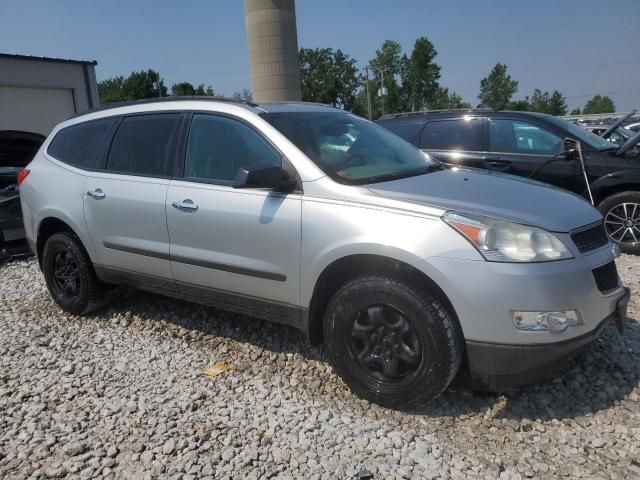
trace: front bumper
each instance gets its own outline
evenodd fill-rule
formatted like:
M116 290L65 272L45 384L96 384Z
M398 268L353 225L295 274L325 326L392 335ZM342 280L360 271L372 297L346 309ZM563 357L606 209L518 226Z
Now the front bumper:
M469 370L472 387L479 390L492 391L499 391L539 381L545 378L594 341L599 336L606 325L614 321L620 332L623 332L630 292L629 288L624 288L624 293L617 303L616 311L599 323L595 329L583 335L559 342L543 344L515 345L470 341L466 342Z

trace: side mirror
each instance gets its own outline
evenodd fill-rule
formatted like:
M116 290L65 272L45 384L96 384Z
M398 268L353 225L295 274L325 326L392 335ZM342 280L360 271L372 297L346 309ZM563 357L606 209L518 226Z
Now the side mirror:
M568 137L563 140L564 149L563 153L566 159L570 160L575 158L579 148L579 141Z
M294 190L298 182L292 175L280 166L272 166L270 167L263 167L252 169L248 169L240 168L232 185L235 188L253 188L268 189L280 191L290 191Z

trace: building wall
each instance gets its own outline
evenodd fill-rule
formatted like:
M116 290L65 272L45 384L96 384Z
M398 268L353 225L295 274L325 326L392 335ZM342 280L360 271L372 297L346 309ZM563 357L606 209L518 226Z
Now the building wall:
M94 64L88 63L53 61L5 57L0 56L0 130L22 130L40 133L47 135L56 124L74 114L98 106L98 95Z
M253 94L253 99L257 101L301 101L300 73L299 69L295 4L295 0L244 0L245 19L248 42Z

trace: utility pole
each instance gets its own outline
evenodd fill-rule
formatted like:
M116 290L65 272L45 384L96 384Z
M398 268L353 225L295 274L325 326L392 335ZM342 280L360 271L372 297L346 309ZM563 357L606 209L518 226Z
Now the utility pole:
M371 122L372 118L372 108L370 95L369 86L369 75L368 66L364 67L366 78L366 92L367 96L368 114L368 118Z
M380 71L380 87L381 107L381 116L385 115L384 114L384 97L385 89L383 81L383 73L381 68Z

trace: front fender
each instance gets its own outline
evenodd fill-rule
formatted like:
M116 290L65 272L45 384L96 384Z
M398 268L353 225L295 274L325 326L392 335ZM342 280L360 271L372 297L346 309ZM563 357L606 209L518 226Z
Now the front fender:
M634 188L631 189L640 189L640 169L635 169L633 170L626 170L610 173L595 180L591 185L591 189L595 199L598 203L604 199L605 192L613 188L620 187L626 184Z

